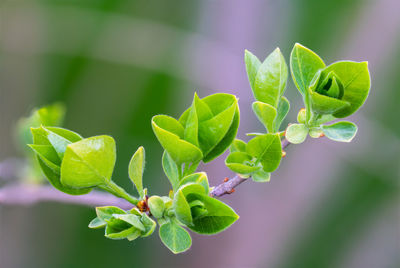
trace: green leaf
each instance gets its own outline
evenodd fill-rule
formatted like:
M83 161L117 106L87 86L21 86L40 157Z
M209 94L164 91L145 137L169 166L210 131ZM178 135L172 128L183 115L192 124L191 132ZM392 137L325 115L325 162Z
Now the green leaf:
M249 51L247 50L245 50L245 62L248 79L252 90L253 90L254 93L254 84L256 77L258 71L261 65L261 63L259 59Z
M357 132L357 127L354 123L346 121L341 121L343 122L339 122L329 125L324 125L322 126L322 130L326 137L327 137L332 140L342 142L350 142L355 136Z
M222 93L218 93L199 99L196 94L193 102L195 105L186 110L179 119L179 121L186 130L191 109L195 106L199 124L198 125L198 140L203 156L201 160L206 163L214 159L223 153L230 145L236 136L240 117L236 98L234 95ZM200 161L193 161L194 164Z
M177 190L180 178L178 177L180 177L178 168L176 164L166 150L164 153L162 159L162 164L164 172L168 178L172 186L174 192Z
M277 115L275 119L275 121L274 132L278 132L283 121L287 115L289 111L290 107L290 104L287 98L283 96L282 96L277 108Z
M259 170L251 174L252 180L256 182L268 182L270 181L271 173L263 171L264 170Z
M46 132L47 138L61 159L63 159L65 151L68 145L74 142L76 142L82 140L82 137L78 134L69 130L61 128L51 127L42 127Z
M113 138L109 136L96 136L94 137L88 138L72 144L68 145L61 166L61 182L65 185L78 188L91 187L103 184L107 184L111 180L111 176L113 171L116 159L116 153L115 142Z
M152 118L152 124L153 130L156 136L160 143L163 147L179 166L183 163L191 163L195 162L200 161L203 157L202 151L196 146L187 141L184 140L184 128L178 121L171 117L163 115L159 115Z
M209 154L204 157L203 162L206 163L211 161L225 152L235 138L237 134L238 129L240 120L240 115L238 107L236 103L236 109L232 123L229 130L228 131L224 137L214 148Z
M191 247L191 243L192 243L190 235L187 231L176 223L173 219L169 219L160 225L159 234L161 240L165 246L175 254L181 253L187 250Z
M139 147L138 149L132 157L130 161L128 170L129 176L131 180L134 184L141 198L145 197L144 196L143 186L143 182L142 178L145 166L145 152L144 147Z
M308 94L308 88L313 78L317 71L325 67L325 65L321 58L315 53L309 49L297 43L296 43L291 53L290 62L291 72L294 82L300 93L304 96Z
M239 139L235 139L232 143L229 148L230 152L246 152L246 148L247 144L243 141Z
M311 106L313 111L319 114L327 115L328 114L334 114L339 111L340 111L345 108L350 106L349 102L333 98L323 95L317 93L312 91L309 91L311 99Z
M339 61L330 65L324 69L323 73L328 74L326 73L334 72L340 80L343 85L344 89L344 94L341 101L349 102L350 106L345 107L332 115L338 118L343 118L348 116L352 114L358 110L363 104L368 96L370 89L371 84L369 71L368 68L368 62Z
M139 230L143 232L145 231L145 227L141 221L140 217L136 215L130 214L113 214L112 217L113 218L123 221L129 224Z
M145 228L145 230L146 231L142 232L141 237L147 237L151 235L154 231L156 227L156 222L149 217L146 213L141 213L141 221L143 224Z
M187 184L194 183L201 185L204 189L205 190L205 194L208 194L209 192L209 184L207 176L208 175L204 172L198 172L200 173L196 173L188 175L183 178L182 179L179 184L179 188Z
M267 172L271 172L278 168L282 157L282 152L280 139L279 134L267 134L260 136L258 136L249 141L247 148L247 153L252 156L257 158L257 162L261 163L263 167L263 170Z
M51 145L62 161L67 146L72 143L82 140L82 137L78 134L72 131L66 129L55 127L45 127L41 126L40 128L32 128L31 130L33 137L34 144L39 145Z
M237 107L237 100L235 99L232 103L229 108L219 113L212 118L199 124L199 139L200 147L202 150L204 155L207 156L214 148L218 143L222 141L222 140L228 132L233 122Z
M106 222L102 220L97 217L95 218L89 223L88 227L92 229L97 229L105 227L107 223Z
M198 133L199 131L199 122L197 114L197 110L196 103L202 102L199 98L195 92L195 94L194 99L189 114L185 123L184 138L187 141L199 147ZM205 104L204 109L208 108Z
M239 174L250 174L260 169L261 167L257 165L254 164L253 159L250 155L244 152L234 152L230 154L229 154L225 161L226 166L231 170Z
M288 71L286 63L282 54L279 48L277 48L266 58L259 68L254 82L254 90L253 92L256 100L269 104L274 107L277 107L281 96L282 96L285 90L288 75Z
M84 188L78 189L69 187L61 183L60 178L60 174L56 172L47 166L42 159L38 156L37 159L42 170L44 174L53 187L54 187L60 191L72 195L81 195L89 193L91 190L91 188Z
M104 206L102 207L96 207L96 214L98 219L99 217L99 220L106 221L112 218L113 216L113 214L125 214L127 213L123 210L117 207L113 206Z
M42 145L30 144L29 146L44 163L45 164L57 174L60 174L60 169L61 161L57 153L51 145Z
M305 141L306 138L308 134L308 129L306 125L302 124L292 124L287 128L285 136L287 140L291 143L295 144L299 144Z
M107 225L105 231L105 236L110 239L118 240L123 239L130 237L130 239L139 237L140 235L140 230L125 221L116 218L112 218L106 221Z
M203 210L193 210L193 225L188 227L193 231L202 234L216 234L226 229L236 221L239 217L234 210L224 203L218 200L203 194L193 193L187 194L187 201L190 203L194 201L199 200L204 206ZM206 214L204 214L204 208L206 210Z
M277 111L274 107L267 103L256 101L255 103L254 101L252 107L253 111L261 123L264 125L268 132L273 133L275 132L275 126L274 121L276 117L277 113Z

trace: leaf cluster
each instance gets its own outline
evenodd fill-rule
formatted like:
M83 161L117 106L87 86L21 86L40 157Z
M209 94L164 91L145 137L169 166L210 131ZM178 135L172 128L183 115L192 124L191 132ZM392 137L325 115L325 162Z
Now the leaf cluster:
M182 253L191 247L191 238L189 231L206 235L217 234L231 226L239 217L233 209L225 203L210 196L210 188L207 173L197 171L200 162L208 163L222 154L229 148L230 153L225 161L227 167L244 178L251 178L257 182L267 182L278 167L284 154L281 141L284 137L292 144L302 143L308 135L314 138L324 135L332 140L350 142L358 130L354 123L342 121L327 125L326 123L349 116L358 110L367 98L370 87L370 80L367 63L363 62L340 61L327 66L314 52L296 43L290 57L290 69L293 80L304 101L305 108L298 113L296 124L291 124L284 130L280 129L291 105L285 95L289 70L281 51L277 48L262 62L249 51L245 50L245 63L249 81L255 100L252 105L253 112L265 128L265 133L249 133L250 140L246 142L236 138L240 116L238 100L233 94L218 93L202 98L195 93L191 106L176 119L167 115L156 115L150 121L155 135L163 148L162 165L165 174L171 184L171 189L166 196L150 195L142 182L145 169L145 149L140 146L133 155L128 166L128 175L140 197L134 197L116 184L112 179L116 158L116 148L114 139L106 135L85 138L75 132L59 127L64 111L56 106L37 110L25 127L30 124L32 137L28 145L35 153L39 166L50 183L60 191L73 195L87 194L95 187L105 190L132 203L132 209L128 210L110 206L96 208L96 217L88 226L95 229L104 228L106 238L133 240L151 235L158 224L161 241L174 253Z

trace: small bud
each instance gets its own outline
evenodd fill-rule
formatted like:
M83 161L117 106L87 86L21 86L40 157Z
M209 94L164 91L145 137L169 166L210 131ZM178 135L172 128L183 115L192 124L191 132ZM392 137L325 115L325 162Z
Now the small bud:
M284 158L285 157L287 153L284 151L282 151L282 158Z
M229 193L227 194L231 194L235 192L235 189L233 188L227 192Z
M297 116L297 121L302 124L304 124L306 120L306 111L303 107L302 110L301 108Z
M322 132L319 137L320 137L320 138L325 136L324 132L323 134Z
M225 177L223 181L225 182L228 182L229 180L229 178L227 177L226 178Z
M145 200L142 200L138 202L137 205L136 205L140 212L147 212L149 209L147 204Z
M165 208L164 202L162 198L158 196L151 196L148 200L148 204L151 214L156 218L161 218L163 215Z

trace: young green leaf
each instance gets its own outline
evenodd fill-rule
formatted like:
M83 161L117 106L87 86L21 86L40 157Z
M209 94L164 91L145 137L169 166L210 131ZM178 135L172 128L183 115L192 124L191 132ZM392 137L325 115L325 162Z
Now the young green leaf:
M290 108L290 104L287 98L283 96L282 96L277 108L277 115L274 122L274 131L272 132L278 132L283 121L287 115L288 113Z
M184 224L188 226L192 225L193 223L193 219L190 205L187 200L187 195L191 193L195 193L206 194L204 187L198 184L194 183L188 183L190 184L186 184L179 188L179 190L175 193L173 201L173 209L175 210L175 214L178 220Z
M225 136L228 132L233 122L237 107L237 100L235 99L229 107L225 110L216 115L212 118L206 121L200 123L199 128L199 139L200 147L206 157L214 148Z
M247 50L245 50L245 62L248 79L252 90L253 90L254 93L254 81L255 83L256 76L261 65L261 63L259 59L249 51Z
M142 179L143 173L145 166L145 152L144 147L139 147L138 149L132 157L130 161L128 170L129 176L131 180L134 184L141 198L145 197L144 196L143 185L143 181Z
M350 142L355 136L357 132L357 127L354 123L346 121L341 121L343 122L339 122L329 125L324 125L321 127L323 132L325 136L332 140L342 142Z
M305 141L306 138L308 134L308 129L306 125L302 124L292 124L287 128L285 136L287 140L291 143L295 144L299 144Z
M91 187L103 184L107 184L111 180L111 176L113 171L116 159L116 153L115 142L113 138L109 136L96 136L94 137L88 138L72 144L68 145L61 166L61 182L66 186L78 188Z
M107 221L107 220L111 219L113 214L125 214L127 213L123 210L117 207L113 206L104 206L102 207L96 207L96 212L97 218L98 218L103 221Z
M177 190L180 178L178 167L166 150L164 153L162 159L162 164L164 172L168 178L172 186L174 192Z
M286 63L284 58L278 47L266 58L259 68L254 82L254 90L253 92L256 100L269 104L273 107L277 107L281 97L285 90L288 75L288 71Z
M70 187L67 186L61 183L60 178L60 174L55 172L53 169L49 168L39 156L37 158L39 165L43 172L46 177L51 184L53 186L58 190L65 193L72 195L81 195L89 193L91 190L91 188L84 188L78 189Z
M107 223L106 222L102 220L97 217L95 218L89 223L88 227L92 229L96 229L103 228L105 227Z
M191 193L187 195L187 201L191 203L197 200L201 202L205 206L201 210L196 209L192 210L193 214L193 224L188 227L193 231L202 234L216 234L226 229L236 221L239 217L234 210L224 203L216 199L210 197L206 195L195 193Z
M279 134L267 134L260 136L258 136L249 141L247 148L247 153L253 157L257 158L257 162L261 163L263 167L263 170L267 172L271 172L278 168L282 157L282 152L280 139Z
M309 49L297 43L296 43L291 53L290 60L290 64L293 80L300 93L304 96L308 94L308 89L309 85L317 71L325 67L325 64L319 56L315 53Z
M239 174L250 174L260 169L261 167L257 165L254 164L253 159L250 155L244 152L234 152L230 154L229 154L225 161L226 166L231 170Z
M187 250L191 247L191 243L192 243L190 235L185 229L180 226L173 219L169 219L160 224L159 235L164 245L175 254L181 253Z
M201 150L196 146L187 141L184 140L184 128L178 121L171 117L164 115L157 115L152 118L152 124L153 130L157 138L163 147L179 166L183 163L191 163L199 161L203 158L203 154Z
M230 152L246 152L246 148L247 144L243 141L239 139L235 139L232 143L229 148Z
M264 125L268 132L273 133L275 132L275 126L274 122L277 115L277 111L274 107L267 103L256 101L257 102L253 102L252 108L254 113L262 124Z
M57 174L60 174L60 169L61 161L57 153L51 145L43 145L29 144L28 146L32 149L41 160L51 169Z
M123 239L130 237L130 241L140 236L140 230L134 226L133 226L125 221L118 219L114 217L106 221L107 223L105 231L105 236L110 239L118 240Z
M270 181L271 173L266 172L262 170L259 170L251 174L252 180L256 182L268 182Z
M209 185L207 175L205 172L198 172L200 173L196 173L188 175L183 178L182 179L179 184L179 188L187 184L194 183L201 185L204 189L205 190L205 194L208 194L209 192Z

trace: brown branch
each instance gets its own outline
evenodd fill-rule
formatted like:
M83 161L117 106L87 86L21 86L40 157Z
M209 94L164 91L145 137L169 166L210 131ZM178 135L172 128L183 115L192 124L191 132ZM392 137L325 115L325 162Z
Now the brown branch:
M134 206L127 201L107 193L94 190L85 195L69 195L59 191L50 185L34 185L23 183L18 184L11 184L0 188L0 205L23 205L28 206L47 201L72 204L83 205L92 207L103 206L116 206L125 209L130 209Z
M243 178L238 175L237 175L231 179L228 180L223 182L222 184L215 186L213 190L211 191L210 196L215 197L219 197L223 196L227 194L230 194L234 192L236 187L246 180L248 180L248 178ZM285 140L282 140L282 150L286 148L286 147L290 145L290 143L287 139L283 139Z

